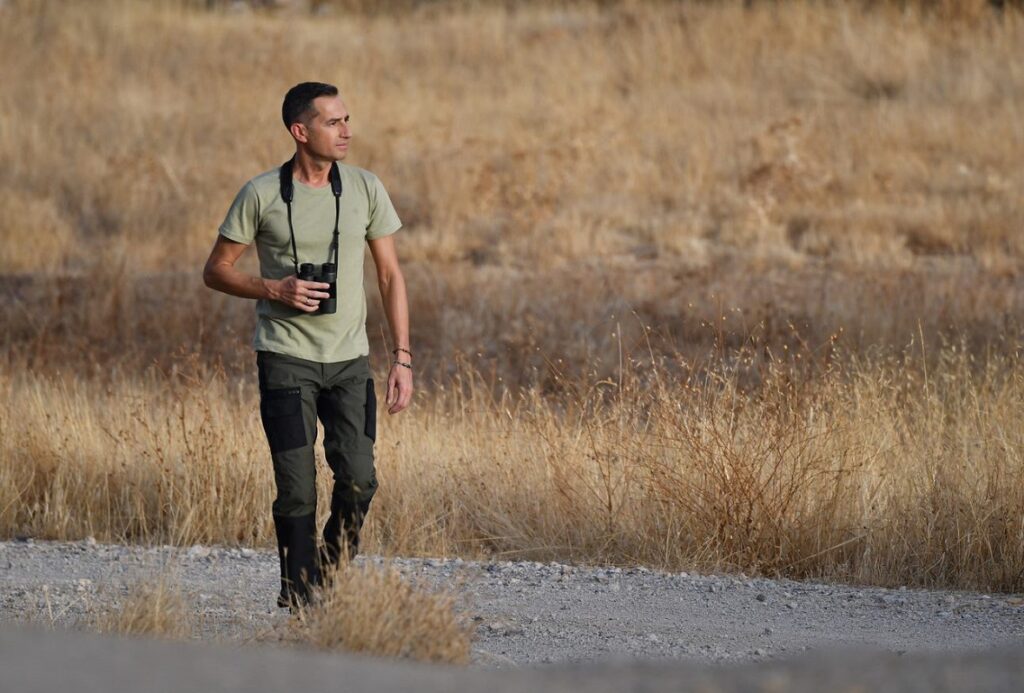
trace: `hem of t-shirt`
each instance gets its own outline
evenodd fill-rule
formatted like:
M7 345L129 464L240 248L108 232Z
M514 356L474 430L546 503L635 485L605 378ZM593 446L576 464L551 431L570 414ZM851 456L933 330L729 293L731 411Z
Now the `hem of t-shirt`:
M254 351L265 351L289 356L319 363L335 363L350 360L369 355L368 351L356 350L349 352L343 352L333 353L309 351L285 347L274 344L266 344L254 341L253 345Z
M398 224L386 231L372 236L367 235L367 240L377 240L388 236L393 234L402 228L402 224L398 222Z
M251 244L253 240L247 240L239 235L232 232L222 227L218 230L219 235L223 236L229 240L247 245Z

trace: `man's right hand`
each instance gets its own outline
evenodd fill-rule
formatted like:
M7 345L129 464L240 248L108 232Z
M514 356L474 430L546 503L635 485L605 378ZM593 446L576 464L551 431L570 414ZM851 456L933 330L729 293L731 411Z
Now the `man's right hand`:
M299 280L293 275L280 280L266 279L245 274L235 268L235 264L248 246L219 235L204 268L203 277L205 284L211 288L231 295L245 298L274 300L306 313L313 313L318 309L320 300L329 298L329 294L323 291L330 288L328 283Z
M320 300L329 298L329 294L325 290L329 289L328 283L300 280L294 275L281 280L268 280L267 284L271 299L307 313L317 312Z

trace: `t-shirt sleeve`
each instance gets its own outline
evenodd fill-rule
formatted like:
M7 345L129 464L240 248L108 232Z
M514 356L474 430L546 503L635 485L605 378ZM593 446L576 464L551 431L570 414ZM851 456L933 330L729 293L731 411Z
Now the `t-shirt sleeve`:
M369 221L366 231L366 240L373 240L387 236L397 231L402 225L397 213L381 181L376 176L372 176L368 182L369 212Z
M238 193L229 209L225 218L219 229L219 234L230 240L249 245L254 241L259 225L260 206L258 196L252 183L248 182Z

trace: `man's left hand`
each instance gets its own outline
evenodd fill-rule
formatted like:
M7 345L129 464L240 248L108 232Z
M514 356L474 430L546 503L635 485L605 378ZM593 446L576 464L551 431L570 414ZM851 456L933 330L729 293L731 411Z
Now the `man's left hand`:
M393 362L388 378L386 401L389 414L395 414L407 408L411 402L413 391L413 383L412 370Z

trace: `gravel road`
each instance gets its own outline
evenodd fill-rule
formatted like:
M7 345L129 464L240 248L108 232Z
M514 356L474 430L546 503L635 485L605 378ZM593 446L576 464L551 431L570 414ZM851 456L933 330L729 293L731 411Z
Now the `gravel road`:
M833 650L857 645L897 653L975 650L1024 644L1024 598L1012 595L991 595L960 591L890 590L729 576L655 572L641 568L591 568L524 562L475 563L458 559L393 559L392 563L405 573L437 586L460 586L478 623L473 659L475 667L500 668L522 665L635 659L678 659L701 662L748 661L783 658L809 650ZM196 607L201 639L234 643L273 642L275 631L288 617L273 604L278 584L277 554L273 551L197 546L186 548L27 541L0 542L0 622L81 627L94 609L140 581L167 573L189 595Z

